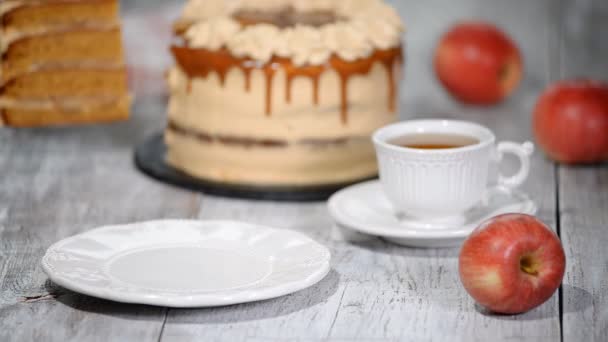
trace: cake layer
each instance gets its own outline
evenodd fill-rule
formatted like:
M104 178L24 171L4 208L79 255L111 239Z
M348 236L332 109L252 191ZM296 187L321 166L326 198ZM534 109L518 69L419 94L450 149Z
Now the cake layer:
M127 85L127 73L125 69L119 19L119 2L115 0L8 0L0 2L0 53L2 61L0 68L0 112L6 125L21 127L102 122L119 120L128 118L130 103Z
M75 24L88 22L105 23L114 22L118 15L118 0L48 0L46 1L28 1L14 2L18 4L10 8L2 17L0 22L3 28L10 28L16 30L26 30L37 27L48 27L56 25L64 25L68 23L73 23Z
M245 147L267 147L271 148L284 147L291 145L299 145L311 147L323 147L327 145L336 145L343 144L349 141L356 140L369 141L369 136L361 136L322 138L305 138L298 140L284 140L273 138L256 138L249 135L245 136L241 136L230 134L214 134L210 132L192 129L191 127L183 126L170 120L166 128L177 134L194 138L202 142L213 143L217 143L229 145L239 145Z
M127 93L127 74L125 69L59 69L47 70L25 74L13 79L0 88L0 92L6 97L19 99L20 98L49 98L65 96L102 96L115 95L119 96Z
M96 66L108 65L113 66L120 65L124 62L120 30L118 28L101 30L89 28L82 29L72 28L68 30L27 37L14 41L4 53L2 65L2 82L5 82L21 74L44 68L48 69L54 66L83 65Z
M371 177L377 173L374 151L372 145L365 139L353 139L340 144L328 144L315 146L298 144L273 147L224 143L215 141L209 142L168 129L165 134L165 140L168 146L167 161L176 168L196 177L229 183L242 184L276 185L317 185L339 183Z
M170 97L168 112L169 123L165 133L168 164L193 176L213 181L238 184L304 186L350 182L375 175L377 171L374 151L370 136L373 131L397 119L398 87L403 61L401 45L402 22L395 10L380 0L237 0L189 0L174 28L179 42L171 48L177 64L168 74Z
M129 111L131 100L129 96L124 96L120 97L98 98L78 99L80 98L70 98L54 101L33 101L23 100L19 102L13 102L9 105L0 110L4 124L16 127L29 127L55 125L80 124L103 122L108 122L127 119L129 115Z
M396 119L396 84L400 75L401 55L399 49L388 52L378 52L376 57L384 53L385 59L371 58L354 62L340 62L335 57L332 65L320 67L296 67L287 63L277 63L257 68L248 68L246 59L240 64L222 64L229 60L220 54L216 60L196 58L192 61L179 58L180 66L171 70L169 76L170 93L169 118L182 126L223 135L232 135L293 141L304 139L332 139L355 136L369 136L372 131ZM190 75L186 74L182 67L189 68Z

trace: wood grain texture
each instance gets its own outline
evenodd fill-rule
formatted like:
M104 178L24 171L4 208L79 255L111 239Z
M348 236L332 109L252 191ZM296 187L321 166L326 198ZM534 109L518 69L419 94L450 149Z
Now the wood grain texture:
M562 325L564 341L608 341L608 249L608 168L604 165L570 167L559 166L559 192L561 236L566 252L568 263L563 288L563 321ZM608 2L600 0L578 0L566 2L562 14L562 36L560 52L560 67L558 73L558 78L586 77L608 81L608 47L606 38L608 33Z
M8 129L0 130L0 235L0 341L156 341L161 330L165 309L161 308L118 304L81 295L59 288L48 282L39 265L40 259L49 245L62 238L102 225L168 217L191 217L198 212L199 199L196 195L164 186L147 179L136 172L132 165L132 146L151 131L159 129L161 120L160 113L150 116L149 110L162 105L154 100L140 102L135 109L135 117L128 123L99 127L24 130Z
M303 232L331 248L333 273L315 287L289 296L269 301L224 308L193 310L169 310L161 341L225 340L236 341L296 340L303 341L418 341L422 340L481 341L493 340L554 341L560 338L558 295L537 309L521 316L500 316L490 315L474 305L460 284L457 269L457 249L425 250L399 247L377 239L334 228L324 203L314 204L293 204L241 201L204 196L200 215L202 219L217 218L240 219ZM546 62L556 41L557 23L553 14L557 11L556 2L548 1L483 2L470 0L457 2L436 0L422 2L409 0L394 2L408 25L405 81L401 96L404 119L415 117L451 117L480 122L495 130L499 139L522 141L531 138L530 113L537 95L551 77ZM515 96L499 106L490 108L474 108L457 104L437 84L431 62L437 38L453 21L472 17L496 21L518 41L524 53L527 67L526 79ZM555 184L553 164L538 153L534 156L531 177L523 188L539 202L542 220L555 227ZM514 160L508 160L502 168L508 173L516 168Z
M157 183L136 172L131 163L132 146L163 126L165 102L160 98L139 98L131 122L107 126L63 129L0 130L0 272L0 341L296 341L507 341L555 341L560 339L559 295L553 296L548 302L527 314L516 316L493 316L476 307L459 283L457 268L457 249L413 249L391 245L379 239L334 227L324 203L297 204L238 200L195 194ZM499 140L531 140L530 114L538 93L552 79L580 74L606 78L608 54L605 43L607 15L606 1L502 0L394 0L407 25L407 61L401 99L403 120L415 117L446 117L477 121L495 130ZM267 301L220 308L183 310L120 304L79 295L49 284L38 263L45 249L57 240L100 225L172 217L187 217L235 219L297 230L328 246L332 252L332 272L316 286L291 295ZM563 293L563 336L566 341L608 340L608 323L607 245L608 172L605 167L559 168L561 231L569 262ZM438 38L455 21L474 18L496 22L518 42L525 57L526 77L516 95L496 107L480 108L464 106L452 100L436 81L431 61ZM539 204L541 219L557 228L555 166L538 152L533 159L532 174L523 187ZM158 5L160 1L124 1L127 12ZM507 172L516 169L516 161L508 159L500 169Z

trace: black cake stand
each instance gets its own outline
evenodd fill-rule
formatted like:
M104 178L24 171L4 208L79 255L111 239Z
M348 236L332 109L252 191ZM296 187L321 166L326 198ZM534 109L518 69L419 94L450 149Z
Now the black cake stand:
M317 186L257 186L221 183L192 177L173 168L164 161L167 149L160 132L147 139L137 146L134 159L136 167L149 176L160 181L190 190L198 191L208 194L229 197L259 200L292 201L302 202L309 201L321 201L325 200L338 190L352 184L369 179L369 178L358 180L354 182Z

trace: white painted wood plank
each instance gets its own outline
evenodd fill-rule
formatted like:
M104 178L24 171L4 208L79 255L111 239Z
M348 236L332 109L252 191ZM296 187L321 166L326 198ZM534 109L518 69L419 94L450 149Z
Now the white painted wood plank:
M132 146L152 130L160 129L160 113L149 115L148 108L159 109L159 104L142 101L137 107L135 117L128 123L109 126L62 129L16 130L8 129L0 130L0 233L0 341L157 341L165 314L165 308L119 304L77 294L57 287L48 282L40 267L40 259L49 245L65 237L102 225L169 217L191 217L197 213L199 204L197 195L157 183L139 174L132 165Z
M564 341L608 341L608 251L606 247L608 243L608 164L602 165L573 167L563 166L559 168L559 187L561 222L561 235L565 248L568 261L563 289L563 329ZM563 25L563 39L561 43L561 59L560 78L585 77L608 81L608 47L606 37L608 33L608 2L600 0L577 0L566 2L562 15Z
M504 340L549 341L559 340L560 333L557 295L535 311L519 316L490 316L475 306L460 284L457 269L457 249L425 250L398 247L374 238L357 236L349 241L342 240L334 231L324 203L312 204L284 204L233 200L204 196L200 218L219 218L240 219L303 232L328 246L332 252L333 274L314 288L279 299L225 308L193 310L170 310L162 337L163 341L225 340L236 341L296 340L303 341L409 341L429 340L472 341ZM552 18L556 3L549 1L447 1L434 0L430 1L399 1L398 6L408 25L406 79L402 93L404 117L453 117L480 122L496 130L499 139L522 141L531 138L530 114L538 92L549 80L548 56L556 25ZM496 107L474 108L457 104L439 87L432 69L432 54L439 35L456 19L481 18L497 22L513 35L521 46L526 59L527 73L525 81L515 97ZM555 227L555 185L553 165L537 153L533 161L531 178L523 187L539 202L541 218ZM516 166L510 160L504 168L512 171Z
M560 175L561 234L567 257L567 267L563 290L563 319L564 341L608 341L608 256L606 248L608 244L608 212L608 168L569 168L561 167Z
M162 119L148 117L149 112L162 113L164 104L146 102L130 125L120 128L19 131L0 131L0 170L7 170L11 180L0 180L0 328L0 340L139 340L154 339L160 334L163 309L108 303L69 293L58 298L25 304L18 301L22 296L46 295L44 278L37 263L45 248L56 240L100 224L165 217L189 217L199 210L198 200L190 194L149 181L131 169L129 150L134 141L161 126ZM298 230L329 246L334 255L332 273L315 287L290 296L263 302L216 309L170 310L162 336L163 340L231 340L265 341L270 340L508 340L557 340L559 336L556 296L537 310L518 317L490 316L477 310L458 283L456 250L420 250L397 247L373 238L347 243L331 234L332 224L323 203L305 204L283 204L204 197L200 218L234 218ZM546 44L551 41L553 1L436 1L399 1L399 8L409 26L406 82L402 94L405 117L454 117L481 122L497 130L498 137L521 140L530 137L529 114L537 93L548 80L548 69L553 60ZM431 58L436 40L453 20L473 17L496 21L514 36L524 50L528 72L524 84L516 96L498 107L478 109L455 104L439 87L433 73ZM537 154L533 163L533 175L524 188L540 202L542 219L554 225L553 165Z
M327 277L315 286L292 295L267 301L220 308L193 310L184 310L170 309L162 338L167 341L198 340L212 341L217 340L238 341L256 337L261 340L290 339L296 338L321 340L327 335L339 305L339 293L345 280L338 270L332 270ZM200 219L231 219L263 224L281 228L301 231L316 240L331 247L333 243L329 238L331 222L323 203L293 204L266 202L256 202L205 196L202 205ZM332 264L340 263L334 257Z

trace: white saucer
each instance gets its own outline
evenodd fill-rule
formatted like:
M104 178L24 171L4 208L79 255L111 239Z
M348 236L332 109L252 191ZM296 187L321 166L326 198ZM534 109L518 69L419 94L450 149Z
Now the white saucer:
M232 221L163 220L126 225L102 227L63 240L50 247L42 259L43 269L52 281L70 290L97 297L122 302L177 307L199 307L218 306L255 301L277 297L301 290L318 282L328 273L330 256L328 249L300 233L288 230L282 230Z
M329 199L328 206L330 213L338 224L363 233L378 236L395 243L402 245L416 247L440 247L457 246L483 221L496 215L515 212L519 213L534 214L537 210L537 206L526 194L516 191L507 192L498 188L489 189L487 203L478 206L464 213L465 222L455 226L443 225L410 219L399 219L395 214L393 207L384 194L379 180L373 180L348 187L336 193Z

